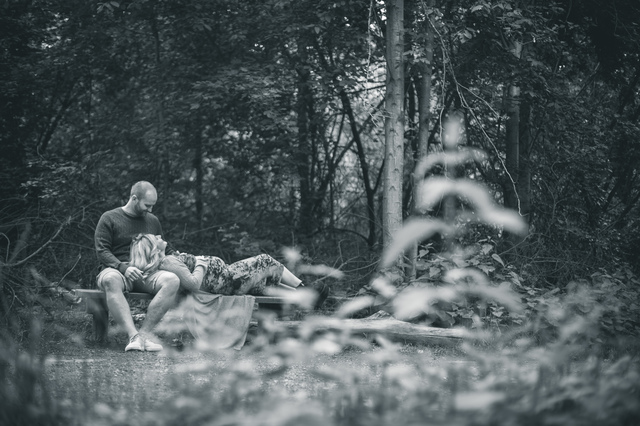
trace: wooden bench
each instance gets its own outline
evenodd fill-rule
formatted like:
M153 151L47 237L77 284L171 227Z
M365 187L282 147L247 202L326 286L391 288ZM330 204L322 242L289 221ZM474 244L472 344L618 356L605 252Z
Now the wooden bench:
M103 291L94 289L74 289L75 296L81 298L87 313L91 314L93 319L92 324L92 328L93 338L99 342L104 342L107 336L109 321L109 313L106 300L106 296ZM269 296L254 296L256 305L283 305L287 303L285 298ZM155 296L148 293L141 293L131 292L124 295L129 299L146 300L150 300Z
M348 330L353 333L380 334L397 341L409 341L426 344L458 344L468 335L463 329L445 329L399 321L387 315L380 318L375 314L369 317L360 319L350 319L328 318L322 319L315 325L318 330ZM106 341L108 329L108 319L109 315L104 291L99 290L78 289L74 290L76 297L81 298L87 312L93 316L93 336L97 342L102 343ZM279 307L289 303L285 298L269 296L254 296L256 305ZM128 299L151 300L153 295L146 293L126 293L125 295ZM280 325L289 329L297 329L301 321L279 321ZM329 296L335 302L344 302L347 298Z

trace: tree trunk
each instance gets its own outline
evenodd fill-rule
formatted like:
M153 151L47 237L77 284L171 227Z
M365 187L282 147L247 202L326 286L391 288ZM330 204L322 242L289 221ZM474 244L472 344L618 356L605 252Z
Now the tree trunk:
M342 72L331 59L327 60L322 49L317 41L314 44L318 53L318 57L324 69L328 72L333 74L333 79L334 83L338 88L338 94L342 104L342 108L348 120L353 142L356 146L356 151L362 174L363 184L365 192L367 209L368 228L367 243L369 248L373 248L377 242L377 225L375 207L375 199L376 185L372 184L369 166L361 136L361 131L358 127L358 124L352 107L350 98L344 88L340 84L338 77ZM332 181L335 173L335 167L339 162L342 155L337 155L335 159L318 194L324 198L326 191L326 183ZM327 53L327 57L331 58L331 54ZM331 221L333 221L333 212Z
M313 95L309 85L310 73L308 69L305 65L307 60L306 45L301 39L299 42L299 49L300 63L298 67L297 121L298 131L297 164L298 173L300 181L300 210L298 228L301 234L307 236L312 233L314 224L313 212L312 179L312 170L311 157L312 153L311 142L313 136L311 120L314 118L310 115L313 110Z
M203 179L204 175L203 166L203 151L202 130L200 126L196 126L196 132L194 136L194 141L195 145L194 150L194 155L193 166L196 172L195 189L195 198L196 216L199 230L202 230L203 226L203 219L204 213L203 204Z
M391 245L394 235L399 231L402 225L402 193L404 158L404 104L404 76L403 55L404 45L403 40L404 24L403 20L404 0L387 0L388 23L386 30L386 54L387 68L385 106L386 113L385 126L385 157L383 211L383 247L387 248ZM399 258L396 266L399 268L400 264Z
M518 185L518 192L520 199L520 209L523 219L530 223L531 205L531 164L530 160L531 150L531 104L527 101L522 101L520 108L520 128L519 145L520 143L519 156Z
M530 143L530 104L522 105L521 88L515 84L508 85L505 104L507 113L506 132L505 136L506 142L506 157L505 161L506 175L503 185L504 191L504 206L517 212L527 221L530 210L530 181L531 177L529 157ZM522 243L524 236L505 232L504 239L507 249ZM523 56L523 44L519 41L513 41L509 47L510 52L519 59ZM524 121L520 120L524 116Z
M352 133L357 149L357 153L361 169L367 204L368 230L368 234L367 243L370 248L374 246L376 242L375 198L375 190L371 182L368 163L367 164L364 148L350 102L348 96L344 90L340 90L340 95L343 107L348 116Z
M519 137L520 110L519 103L520 88L514 85L510 85L507 90L506 99L506 110L507 114L506 131L505 139L506 143L506 158L505 162L507 174L505 178L504 189L504 207L520 211L520 205L517 190L517 182L519 171L520 152Z
M162 196L166 199L170 192L170 179L171 163L169 153L168 141L166 140L164 107L164 103L162 91L163 83L163 66L160 55L162 42L160 36L155 9L153 15L150 19L150 25L154 40L155 52L155 78L156 84L160 91L156 94L158 98L155 104L156 112L156 117L157 133L159 141L160 153L160 163L158 167L161 179L160 185ZM162 211L160 216L166 218L168 215L168 208L169 202L166 200L161 205Z
M417 145L416 164L428 155L428 150L430 133L429 129L430 119L431 87L434 36L433 27L430 22L429 13L434 4L434 0L428 0L427 3L428 11L427 9L425 57L418 63L417 91L418 103L418 116L419 114ZM417 274L418 245L420 241L416 241L411 250L409 257L410 266L407 275L409 279L415 279ZM419 182L425 176L414 176L413 189L413 195L414 205L421 205L421 192L417 190Z
M443 149L446 154L455 155L458 151L458 146L461 142L465 120L464 113L457 109L453 109L447 116L444 125L443 139L442 141ZM442 201L443 219L448 225L454 226L459 210L460 202L458 198L455 194L445 194ZM462 176L462 170L460 165L451 165L444 168L444 176L450 181L454 181L458 179ZM445 234L443 237L444 251L452 255L456 246L453 234Z

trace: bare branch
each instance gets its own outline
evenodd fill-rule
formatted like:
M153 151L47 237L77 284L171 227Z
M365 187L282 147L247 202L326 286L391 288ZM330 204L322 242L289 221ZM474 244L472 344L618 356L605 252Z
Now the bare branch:
M5 263L0 261L0 267L12 267L19 266L27 262L27 261L35 256L51 243L52 241L56 239L63 229L70 224L72 218L70 215L60 226L54 235L50 239L34 252L25 258L18 262L12 263Z

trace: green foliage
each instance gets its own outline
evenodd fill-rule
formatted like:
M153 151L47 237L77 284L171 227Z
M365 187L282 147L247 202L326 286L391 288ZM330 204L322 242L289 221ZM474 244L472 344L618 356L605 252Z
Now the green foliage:
M378 1L284 1L245 2L207 1L7 2L0 17L0 92L5 95L0 110L0 255L3 319L41 302L49 289L70 281L90 288L97 267L92 247L92 232L101 213L125 202L130 185L141 178L154 182L161 193L157 211L171 242L180 250L219 255L228 261L285 246L303 246L305 260L336 265L350 277L335 288L355 294L365 282L387 300L389 309L417 320L470 328L470 342L459 362L431 369L435 350L420 348L407 363L403 348L379 338L375 344L348 331L327 332L310 320L296 336L274 324L248 349L277 361L277 368L261 376L245 365L222 373L217 388L184 386L184 397L149 415L148 423L246 423L423 424L633 424L638 422L638 362L632 355L640 321L636 255L639 247L638 183L637 8L633 3L549 2L464 1L427 11L416 1L408 21L408 75L424 60L425 25L435 28L430 151L440 152L440 120L453 108L464 116L464 144L486 152L455 168L469 181L431 180L423 189L431 202L418 208L441 208L440 199L457 195L460 216L452 223L438 219L408 223L400 243L382 258L391 260L409 244L449 230L449 235L421 246L416 281L368 280L379 255L366 246L370 208L378 220L377 206L363 203L364 169L357 167L359 154L369 168L374 200L379 194L376 178L382 163L380 133L384 116L376 107L382 97L384 9ZM529 235L519 246L504 250L504 230L515 231L519 222L499 209L508 187L527 178L507 175L504 165L504 88L511 83L521 86L523 104L531 105L530 145L522 154L531 165ZM57 402L46 400L42 358L16 348L8 336L2 350L2 416L1 420L48 424L69 420ZM270 397L266 381L283 376L296 359L361 350L363 370L313 371L331 387L317 390L317 405L293 405ZM102 402L90 414L104 424L127 424L129 414ZM407 88L407 127L417 120L410 113L416 93L412 81ZM355 314L372 299L362 298L345 311ZM444 159L429 169L434 175L449 169ZM525 45L521 58L513 55L514 41ZM34 279L33 266L50 282ZM28 335L23 326L12 337ZM407 143L407 159L415 154ZM358 135L364 146L353 145Z
M35 425L64 425L72 422L72 418L66 408L59 401L55 400L50 392L49 385L45 372L47 358L37 354L41 336L41 321L32 318L29 340L26 350L18 346L10 335L3 334L0 338L0 423L8 425L30 424Z
M377 222L380 185L375 183L383 161L379 144L383 116L376 107L382 98L384 9L361 1L333 1L201 2L170 1L72 2L62 4L41 2L8 4L4 16L2 85L9 97L2 114L2 231L14 245L27 216L46 223L31 247L42 246L51 227L82 210L88 225L97 221L100 212L124 202L130 184L142 178L154 182L161 192L157 211L170 239L186 250L223 254L229 260L236 249L223 243L218 229L236 226L258 241L272 241L275 246L302 244L327 254L340 241L355 235L371 244L380 234L369 235L368 220ZM515 5L502 1L466 1L457 7L423 10L424 3L410 5L408 74L423 57L428 12L435 30L430 150L438 151L440 118L452 105L465 114L464 137L469 145L484 148L486 156L472 178L489 186L499 203L509 182L504 170L502 87L513 81L521 85L525 100L532 104L531 193L534 208L530 215L533 234L512 256L536 257L535 262L504 260L526 269L545 290L574 278L587 267L632 259L637 243L636 143L638 130L633 117L635 99L618 94L635 93L624 81L633 82L632 12L623 18L629 34L605 32L619 41L613 60L607 60L609 79L592 72L603 53L591 2L567 11L559 2ZM524 41L528 52L519 60L509 52L508 40ZM91 247L90 231L70 234L65 239ZM414 130L410 106L415 103L413 86L408 95L407 126ZM371 182L365 182L356 154L363 155ZM372 190L373 205L366 205L362 189L367 183ZM413 157L413 134L409 131L406 158ZM356 250L343 258L369 258L377 253L362 255ZM617 64L621 79L609 72L611 64ZM353 141L358 133L364 146L357 150ZM496 253L502 256L501 237L496 237ZM354 113L353 119L346 116L347 105Z

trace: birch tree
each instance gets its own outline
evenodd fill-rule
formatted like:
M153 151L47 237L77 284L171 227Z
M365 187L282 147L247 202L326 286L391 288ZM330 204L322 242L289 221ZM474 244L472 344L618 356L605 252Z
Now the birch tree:
M387 71L386 80L385 109L385 162L383 194L383 244L385 248L390 246L394 235L402 227L402 184L404 164L403 152L404 140L404 66L403 61L404 33L404 0L387 0L386 53Z

